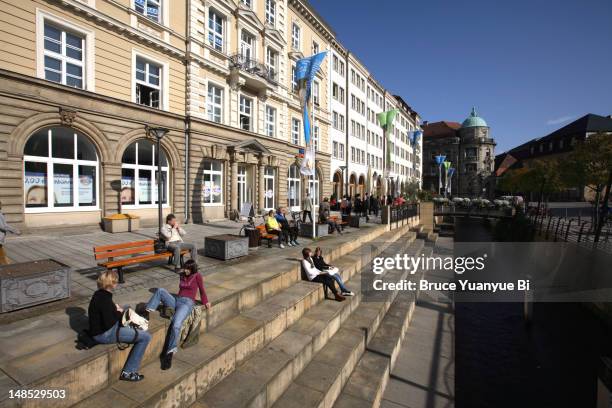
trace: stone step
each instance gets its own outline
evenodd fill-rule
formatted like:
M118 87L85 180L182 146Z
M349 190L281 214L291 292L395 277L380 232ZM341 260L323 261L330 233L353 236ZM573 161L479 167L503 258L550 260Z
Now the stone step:
M40 318L30 319L5 326L0 337L0 367L2 375L11 379L11 387L26 388L54 388L66 390L67 398L53 401L30 400L23 404L28 407L49 406L69 406L107 387L116 381L129 350L120 351L113 345L98 345L88 350L75 350L75 331L87 325L85 313L88 304L82 304L76 318L67 311L51 313ZM300 281L299 247L292 251L268 249L272 254L293 254L295 262L281 262L271 265L270 258L264 257L248 260L248 270L245 261L230 263L219 267L219 271L206 276L207 293L213 304L203 320L202 330L208 332ZM382 234L393 236L401 234L401 229L386 233L383 226L367 228L338 237L332 240L324 239L316 243L324 249L327 258L334 262L348 254L353 254L366 244L380 238ZM153 317L149 328L153 338L145 354L144 363L155 360L161 350L167 329L168 321ZM121 304L147 300L150 295L148 287L117 297L116 301ZM176 290L176 281L167 289ZM3 381L0 390L10 385ZM0 400L0 408L9 402Z
M410 292L400 292L388 312L371 342L350 376L340 395L333 406L335 408L362 408L379 407L389 378L401 348L401 344L412 319L416 304L414 295ZM423 249L424 256L429 256L433 251L431 247L427 247ZM417 279L421 279L425 271L417 271ZM418 291L415 297L418 298Z
M311 361L287 388L281 397L272 404L260 405L277 408L310 407L331 407L360 357L369 343L373 340L388 310L395 301L397 292L383 292L384 299L379 300L381 296L377 296L377 301L368 300L361 303L344 323L335 335L313 357ZM407 271L391 270L386 278L392 281L407 278ZM415 254L420 253L424 243L420 242L410 248L405 252ZM405 250L400 246L392 247L387 256L392 256Z
M316 306L308 312L295 324L273 341L265 348L255 354L226 379L214 387L198 401L200 407L219 408L230 408L271 406L316 353L320 352L322 348L327 348L326 344L330 338L334 336L341 325L357 307L361 300L360 274L348 282L356 296L347 298L347 301L340 303L323 303ZM402 247L407 247L414 239L415 234L412 233L396 245L391 245L394 253Z
M237 365L249 356L259 350L282 333L305 313L323 299L323 290L320 284L300 281L285 289L262 302L202 334L198 345L181 351L175 356L172 370L160 371L158 360L151 360L143 366L141 371L146 377L145 381L136 384L115 381L108 387L78 404L79 407L91 407L103 406L109 398L127 398L124 406L139 406L143 407L156 406L187 406L195 401L196 396L202 395L212 386L233 372ZM362 267L362 258L355 258L343 271L346 280ZM403 231L398 230L384 234L384 239L394 241L398 239ZM338 263L343 265L344 257L354 257L354 253L340 258ZM162 350L160 346L155 357Z

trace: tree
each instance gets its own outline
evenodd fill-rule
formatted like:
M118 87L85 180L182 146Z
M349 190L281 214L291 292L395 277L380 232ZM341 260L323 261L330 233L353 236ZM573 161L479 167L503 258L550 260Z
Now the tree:
M601 204L602 193L607 189L606 194L609 198L610 180L612 169L612 133L601 132L589 136L583 141L576 144L573 151L564 159L561 169L561 175L563 180L567 185L576 186L584 186L595 192L595 199L594 224L599 227L600 223L605 222L603 215L605 215L604 210L607 211L607 199Z

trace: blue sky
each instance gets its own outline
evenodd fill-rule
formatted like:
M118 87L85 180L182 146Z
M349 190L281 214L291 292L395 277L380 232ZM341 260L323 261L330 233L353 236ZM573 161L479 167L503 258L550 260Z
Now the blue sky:
M462 122L474 104L480 115L486 119L498 143L496 154L533 138L545 135L587 113L612 115L612 0L517 0L507 1L485 0L379 0L375 1L323 0L309 0L317 11L333 28L341 42L358 57L387 89L402 96L427 121L448 120Z

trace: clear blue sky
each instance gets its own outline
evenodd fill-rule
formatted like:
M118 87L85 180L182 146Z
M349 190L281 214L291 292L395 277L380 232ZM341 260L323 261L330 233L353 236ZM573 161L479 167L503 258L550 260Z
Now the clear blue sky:
M334 29L341 43L358 56L378 81L391 92L399 94L427 121L451 120L461 122L468 114L473 104L488 123L498 143L496 154L533 138L543 136L587 113L612 115L612 0L376 0L309 0L317 11Z

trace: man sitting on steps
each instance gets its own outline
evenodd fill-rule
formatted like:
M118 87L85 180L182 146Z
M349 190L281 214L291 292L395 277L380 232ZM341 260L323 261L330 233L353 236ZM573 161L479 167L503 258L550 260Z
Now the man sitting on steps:
M326 272L321 271L316 268L314 262L312 258L312 251L308 248L304 248L302 251L303 258L302 263L302 267L305 273L308 280L314 282L322 283L326 287L330 289L333 294L336 301L344 301L345 297L338 293L335 284L335 279L333 278Z
M173 214L168 214L166 218L166 223L161 230L162 238L166 241L166 245L169 250L173 252L173 257L175 272L180 272L180 265L181 251L184 249L189 249L191 258L194 262L197 261L197 253L195 245L183 241L183 238L186 234L185 230L180 226L176 218Z

